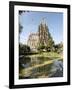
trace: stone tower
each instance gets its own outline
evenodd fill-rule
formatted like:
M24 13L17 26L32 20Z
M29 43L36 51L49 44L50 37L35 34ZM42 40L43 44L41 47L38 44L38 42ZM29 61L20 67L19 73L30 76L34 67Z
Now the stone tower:
M39 37L39 45L42 45L47 46L48 42L48 26L46 24L45 20L43 18L40 24L38 29Z
M27 45L30 46L30 47L32 51L36 51L38 46L39 38L38 33L31 33L29 36L28 40Z

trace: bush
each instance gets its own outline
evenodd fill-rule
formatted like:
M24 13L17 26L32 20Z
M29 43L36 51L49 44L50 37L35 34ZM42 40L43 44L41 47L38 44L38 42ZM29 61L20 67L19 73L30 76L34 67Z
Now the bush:
M21 55L27 53L29 53L31 51L29 46L28 45L24 45L20 44L19 47L19 54Z
M41 45L37 48L39 51L43 51L44 48L45 50L45 46L43 45Z

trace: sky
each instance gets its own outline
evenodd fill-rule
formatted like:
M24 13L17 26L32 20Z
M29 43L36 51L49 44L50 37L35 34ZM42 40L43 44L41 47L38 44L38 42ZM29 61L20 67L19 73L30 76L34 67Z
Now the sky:
M20 35L20 42L24 44L27 44L28 36L29 38L30 33L34 33L38 32L38 26L41 22L43 18L44 18L47 25L48 25L49 31L50 32L53 39L56 45L57 44L61 42L63 42L63 13L59 12L42 12L34 11L30 11L28 12L27 11L23 12L20 16L19 14L19 22L23 27L22 31Z

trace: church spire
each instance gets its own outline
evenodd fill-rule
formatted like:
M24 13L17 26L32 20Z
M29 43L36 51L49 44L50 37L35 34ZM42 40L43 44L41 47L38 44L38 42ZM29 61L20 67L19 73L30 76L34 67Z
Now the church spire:
M45 18L43 16L41 23L42 21L42 24L45 24Z

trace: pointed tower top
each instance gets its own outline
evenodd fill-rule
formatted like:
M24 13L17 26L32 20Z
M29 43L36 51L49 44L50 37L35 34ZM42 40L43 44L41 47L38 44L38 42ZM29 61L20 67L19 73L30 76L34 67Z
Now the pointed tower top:
M43 17L41 22L43 23L41 24L45 24L45 17Z

